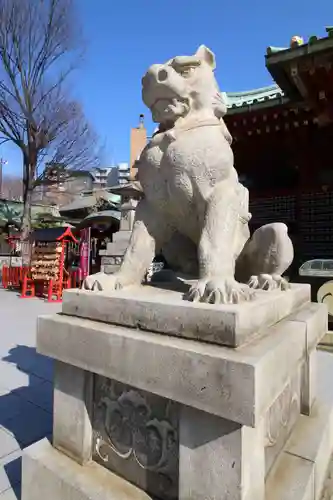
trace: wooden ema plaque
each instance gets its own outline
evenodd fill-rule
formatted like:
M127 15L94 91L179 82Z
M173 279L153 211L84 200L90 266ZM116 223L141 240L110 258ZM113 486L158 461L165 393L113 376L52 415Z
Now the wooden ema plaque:
M65 257L67 246L70 242L78 243L78 241L74 236L69 228L48 228L50 229L36 230L31 237L34 242L29 273L24 276L21 297L24 298L35 297L36 287L44 293L47 289L47 300L50 302L61 302L63 289L70 287L70 274L65 268Z
M31 278L34 280L43 280L50 281L48 280L58 281L60 277L61 265L62 264L61 259L63 250L63 246L61 242L37 242L33 250L31 265Z

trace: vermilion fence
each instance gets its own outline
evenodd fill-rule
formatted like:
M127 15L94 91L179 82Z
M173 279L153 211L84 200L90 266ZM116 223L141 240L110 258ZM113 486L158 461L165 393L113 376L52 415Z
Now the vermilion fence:
M3 265L1 272L1 279L3 288L8 289L15 289L22 290L23 285L27 280L30 273L30 267L26 266L11 266ZM70 272L66 281L64 288L80 288L82 281L82 274L79 269ZM51 302L52 294L48 293L47 297ZM26 295L23 289L24 295Z
M2 284L3 288L7 289L10 288L15 288L19 289L23 281L25 274L29 272L29 267L25 266L11 266L3 265L1 272Z

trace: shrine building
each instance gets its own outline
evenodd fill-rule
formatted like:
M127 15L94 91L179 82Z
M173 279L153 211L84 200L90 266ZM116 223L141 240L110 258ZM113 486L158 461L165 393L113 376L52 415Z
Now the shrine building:
M286 222L295 245L295 263L297 267L307 260L317 258L333 258L333 164L330 149L333 144L333 28L327 28L327 37L320 39L312 35L306 43L299 37L293 37L289 48L267 48L266 66L276 83L272 86L244 92L224 94L228 109L225 120L233 139L235 163L241 182L250 189L250 208L253 228L272 222Z

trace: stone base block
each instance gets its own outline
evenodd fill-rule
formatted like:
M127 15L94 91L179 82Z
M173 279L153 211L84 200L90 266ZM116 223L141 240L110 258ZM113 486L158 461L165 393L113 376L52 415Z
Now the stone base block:
M26 449L22 458L22 500L39 500L43 499L56 500L152 500L147 494L96 463L92 462L84 466L78 464L52 447L48 440L44 439Z
M75 317L58 315L38 318L37 339L38 352L86 371L100 375L177 402L250 427L255 427L283 389L299 365L304 361L306 348L304 323L295 321L284 320L269 328L263 336L239 349L235 349L145 332L131 328L125 328Z
M325 497L323 492L333 449L333 407L317 401L310 416L301 415L283 451L276 462L266 481L266 500L321 500Z
M67 294L62 314L38 318L37 351L56 360L54 406L54 452L46 442L28 449L23 464L24 500L43 497L45 491L58 492L50 498L63 499L153 498L169 500L319 500L333 447L332 410L315 400L316 346L326 331L327 311L323 305L309 303L309 288L294 286L289 292L263 293L257 303L221 307L187 304L168 290L157 291L150 287L142 287L141 291L150 295L137 300L129 290L108 296L102 293L76 292ZM242 344L235 349L222 345L198 341L205 332L204 323L212 334L218 330L220 337ZM144 325L131 320L131 313L145 321ZM177 324L183 335L175 335ZM39 476L44 489L40 493ZM186 339L184 332L193 336ZM146 329L154 324L151 332Z
M189 287L188 283L182 282L183 290L179 291L148 286L132 287L110 293L72 290L64 292L62 311L66 315L79 317L151 332L185 338L234 347L240 346L252 340L265 328L277 323L305 304L310 303L310 286L305 284L293 284L289 291L257 291L254 300L246 303L229 305L216 305L201 303L194 303L183 300L183 294Z

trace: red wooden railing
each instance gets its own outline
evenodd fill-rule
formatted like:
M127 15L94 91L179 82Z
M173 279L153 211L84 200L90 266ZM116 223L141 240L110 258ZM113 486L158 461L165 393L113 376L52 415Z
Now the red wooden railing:
M58 283L54 283L51 281L46 281L41 284L37 284L33 280L29 278L30 268L26 266L11 266L3 265L1 272L1 281L3 289L17 289L21 291L21 298L30 298L35 296L36 292L36 285L39 285L37 291L40 291L42 295L46 295L48 302L61 301L62 293L63 289L80 288L82 281L82 274L80 269L72 270L64 276L64 279L61 288L61 293L59 293L60 288Z
M3 288L7 289L10 288L20 288L25 276L29 271L29 267L25 266L11 266L3 265L1 272L2 284Z

